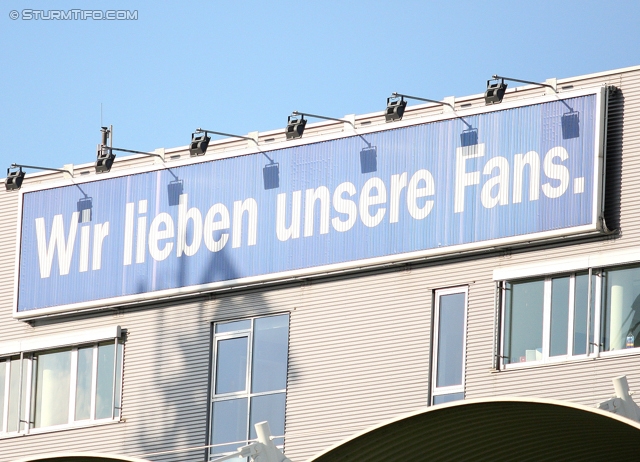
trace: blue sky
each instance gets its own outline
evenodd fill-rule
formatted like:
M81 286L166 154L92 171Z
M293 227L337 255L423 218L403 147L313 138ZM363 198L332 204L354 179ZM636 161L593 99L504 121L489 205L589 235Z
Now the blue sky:
M640 1L600 1L487 2L483 1L327 1L317 2L268 1L202 1L182 2L106 1L102 2L10 0L0 3L0 169L3 175L11 162L60 168L64 163L82 164L94 161L101 123L114 126L114 146L142 151L186 145L197 126L237 134L283 128L292 109L336 117L383 110L387 96L394 91L435 99L481 93L493 73L537 81L553 77L562 78L640 64ZM22 20L24 10L65 10L78 9L137 11L137 20ZM21 15L16 21L9 17L12 9Z

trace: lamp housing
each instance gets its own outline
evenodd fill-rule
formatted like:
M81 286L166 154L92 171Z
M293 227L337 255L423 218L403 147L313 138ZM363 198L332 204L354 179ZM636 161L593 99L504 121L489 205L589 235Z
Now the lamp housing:
M20 189L25 176L25 173L20 166L20 169L12 172L7 168L7 177L5 182L5 186L7 191L14 190L18 190Z
M116 156L107 146L103 145L98 145L97 152L97 156L95 164L95 169L96 173L105 173L109 172L112 166Z
M206 132L197 135L194 132L192 135L192 139L190 144L189 151L191 157L201 156L205 154L211 139Z
M305 129L307 121L302 114L298 117L299 116L291 115L288 118L286 130L286 139L288 140L301 138Z
M399 100L392 96L392 97L387 98L387 107L385 113L385 121L390 122L400 120L402 119L405 109L407 105L407 100L406 102L402 96Z
M499 82L491 83L491 80L487 80L487 89L484 96L486 105L493 104L498 104L502 102L505 93L508 85L502 80Z

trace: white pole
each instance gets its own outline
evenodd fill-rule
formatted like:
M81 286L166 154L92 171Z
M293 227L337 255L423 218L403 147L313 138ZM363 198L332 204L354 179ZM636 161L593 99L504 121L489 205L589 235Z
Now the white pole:
M254 424L256 431L258 441L264 445L265 449L265 457L264 462L292 462L282 454L275 446L271 438L271 434L268 422L265 421Z
M624 315L623 311L624 293L624 289L622 285L613 285L611 289L610 327L609 338L610 343L609 348L611 350L619 350L624 348L624 344L626 337L626 332L623 332Z
M616 397L617 397L622 401L621 412L623 416L638 422L639 415L638 412L638 407L633 400L629 393L629 388L626 376L621 376L613 379L613 383Z

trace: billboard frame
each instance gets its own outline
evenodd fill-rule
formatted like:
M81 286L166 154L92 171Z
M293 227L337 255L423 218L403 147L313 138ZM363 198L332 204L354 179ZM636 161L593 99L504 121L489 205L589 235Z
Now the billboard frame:
M50 181L24 186L20 190L16 240L16 252L14 278L13 318L27 320L44 316L59 315L74 312L101 309L111 309L136 304L180 298L213 292L281 282L373 267L395 265L428 258L445 258L450 255L501 248L533 241L540 241L602 232L602 208L604 203L605 139L608 85L599 85L555 94L533 97L527 96L495 105L449 111L445 109L439 114L414 117L387 124L381 124L316 135L310 134L304 138L242 148L221 154L176 160L169 166L155 162L149 165L114 171L100 175ZM596 95L594 146L593 190L591 224L475 242L376 257L216 282L87 301L25 311L18 311L18 300L24 194L39 191L173 168L198 164L247 155L253 155L311 144L425 124L500 111L589 95ZM337 122L322 122L308 126L307 130L314 127L335 126Z

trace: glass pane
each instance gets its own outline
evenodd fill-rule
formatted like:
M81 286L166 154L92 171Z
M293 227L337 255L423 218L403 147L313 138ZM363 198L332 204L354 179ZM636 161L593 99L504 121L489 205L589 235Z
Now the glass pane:
M116 394L115 392L116 401L114 405L114 417L120 417L121 403L121 395L122 373L123 349L123 344L119 342L117 345L116 370L116 382L115 380L116 388Z
M589 287L588 280L588 273L584 273L575 275L574 316L574 324L573 329L574 333L573 344L573 355L582 355L587 353L587 329L589 317L588 296Z
M68 423L69 419L69 407L71 360L71 350L46 352L34 355L36 373L35 384L35 399L34 420L36 428L46 427Z
M236 331L241 330L249 330L251 326L251 320L243 320L241 321L236 321L223 323L219 323L215 325L215 333L220 333Z
M114 364L115 342L109 342L98 345L97 383L96 394L96 404L95 419L112 418L113 404Z
M267 421L272 435L281 437L273 439L276 446L282 446L284 442L283 434L284 436L285 410L285 393L278 393L276 394L259 396L251 398L251 402L250 425L249 429L250 439L255 439L257 436L254 425L260 422Z
M533 361L542 359L543 304L544 300L544 280L516 283L508 283L507 288L505 318L505 354L507 363Z
M289 315L283 315L255 319L254 324L254 336L252 380L252 389L253 393L285 389L287 376L288 335Z
M551 297L551 324L550 347L550 356L567 355L568 335L569 301L569 293L570 277L552 278Z
M458 293L456 294L444 295L439 298L439 312L437 358L436 386L439 387L457 385L461 385L462 381L464 354L464 337L465 293Z
M589 352L592 353L595 351L596 346L595 321L595 316L596 296L596 285L598 284L602 285L602 278L598 275L592 272L591 285L591 304L589 308L591 313L590 317L589 328ZM603 304L603 297L601 296L601 301ZM600 308L603 310L605 308Z
M247 444L247 408L248 400L245 398L228 400L213 402L211 444L215 446L211 450L211 454L218 454L226 452L235 452L237 448Z
M22 394L20 388L21 381L20 378L20 357L15 357L10 360L10 380L8 415L8 432L13 432L18 431L18 419L23 417L19 415L20 409L24 411L26 400L26 370L28 362L27 359L22 360L24 368L23 373L24 380L22 380ZM19 402L20 396L22 396L21 400Z
M605 291L606 303L603 315L603 326L602 330L604 351L632 348L640 344L637 339L640 332L640 268L629 268L625 269L604 271L606 282Z
M0 362L0 432L2 432L4 427L4 409L6 381L7 372L7 362L3 358Z
M217 352L215 390L216 395L217 394L241 391L246 390L247 356L248 336L217 341Z
M433 403L434 405L441 404L454 401L463 400L464 398L464 393L460 392L461 393L454 393L442 395L433 396Z
M83 420L90 419L91 403L92 368L93 362L93 347L78 348L77 382L76 398L75 420Z

